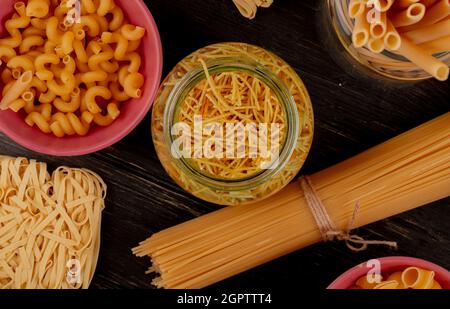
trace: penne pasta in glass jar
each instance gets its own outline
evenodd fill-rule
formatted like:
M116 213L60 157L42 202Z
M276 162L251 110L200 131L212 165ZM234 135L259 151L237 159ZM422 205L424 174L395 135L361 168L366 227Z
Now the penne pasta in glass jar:
M450 55L450 4L448 0L425 1L361 0L322 0L320 12L320 32L323 37L323 41L332 58L349 73L358 77L368 77L372 80L395 83L413 82L433 78L442 81L447 80L449 75Z
M294 70L279 57L259 47L242 43L221 43L208 46L196 51L179 62L163 82L154 105L152 117L152 136L159 159L170 176L186 191L203 200L222 205L233 205L253 202L267 197L279 191L295 177L303 164L311 146L313 134L313 114L310 99L304 84Z

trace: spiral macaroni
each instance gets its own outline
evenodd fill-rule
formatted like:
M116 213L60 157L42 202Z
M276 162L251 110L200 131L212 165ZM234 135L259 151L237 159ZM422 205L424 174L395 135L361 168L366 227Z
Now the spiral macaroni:
M9 36L0 40L0 66L3 66L1 77L3 98L0 103L0 110L10 109L15 112L26 111L25 122L31 126L35 126L45 133L52 133L58 137L77 134L82 136L86 135L93 126L106 126L111 124L120 116L119 103L142 96L141 88L146 80L140 72L141 66L141 57L138 51L146 29L128 23L121 8L113 0L29 0L16 2L13 17L4 23ZM78 1L80 5L79 19L74 10Z

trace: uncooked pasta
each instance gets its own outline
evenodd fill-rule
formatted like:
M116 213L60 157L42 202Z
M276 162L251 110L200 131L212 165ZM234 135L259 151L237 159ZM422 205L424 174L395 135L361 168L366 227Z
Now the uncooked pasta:
M258 133L260 123L269 124L278 124L274 128L279 131L278 143L277 147L281 148L285 135L286 117L282 106L272 89L259 79L247 73L240 71L223 72L210 76L205 66L205 74L208 78L199 82L189 93L179 109L177 121L188 124L194 130L194 115L201 115L204 126L213 123L221 126L218 130L225 132L227 124L236 125L254 125L256 136ZM241 145L245 147L242 151L243 156L239 157L233 153L228 159L225 155L226 151L226 143L222 143L222 149L218 149L223 155L217 158L194 158L189 160L191 166L208 175L222 179L240 179L252 176L262 171L261 167L265 159L256 150L254 156L250 155L249 139L247 136ZM191 157L194 157L194 141L192 141ZM271 137L271 130L269 125L267 135ZM271 147L269 138L267 147ZM209 138L205 133L203 138Z
M360 278L356 281L354 288L367 289L442 289L440 283L435 278L435 272L433 271L413 266L409 266L401 271L396 271L389 274L383 274L376 278L378 280L369 280L367 275Z
M106 193L106 185L99 176L89 170L60 167L50 174L45 163L19 158L0 156L0 288L28 289L45 288L57 289L88 288L96 267L100 244L100 236L101 214L104 207L104 200Z
M133 252L138 256L150 256L153 265L148 271L160 274L152 282L159 288L201 288L209 285L294 251L322 240L322 236L306 201L298 181L291 184L274 196L254 204L226 208L157 233L141 243ZM442 116L420 126L350 159L310 176L310 180L329 215L341 230L346 230L354 212L355 205L359 203L359 210L352 227L356 228L446 197L450 195L450 112Z
M253 45L242 43L220 43L201 48L179 62L163 82L153 106L152 121L152 137L159 159L170 176L186 191L204 200L223 205L233 205L254 202L276 193L290 182L298 173L306 158L312 143L313 133L313 114L311 102L305 86L293 68L280 58L269 51ZM172 151L173 142L171 138L172 123L187 123L191 129L194 116L202 117L204 124L218 122L222 125L231 124L265 123L269 128L273 124L279 125L279 169L273 169L273 173L266 177L271 172L261 166L262 156L250 158L247 145L244 157L222 158L194 158L179 160L174 157ZM272 149L271 132L266 135L269 143L266 149ZM181 101L174 99L178 93ZM175 111L173 118L168 111ZM193 80L191 89L189 78ZM205 132L201 137L207 137ZM244 179L248 180L244 185Z
M273 2L273 0L233 0L234 3L242 15L247 18L252 19L256 16L256 14L258 7L264 7L266 8L270 6Z

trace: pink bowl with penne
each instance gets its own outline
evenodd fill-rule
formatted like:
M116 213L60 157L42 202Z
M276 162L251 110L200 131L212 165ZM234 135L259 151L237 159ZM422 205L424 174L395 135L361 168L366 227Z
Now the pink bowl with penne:
M116 98L110 93L105 94L100 91L90 95L93 106L86 105L87 112L97 107L96 97L103 96L103 101L97 100L98 106L102 104L103 114L98 114L98 124L105 120L105 113L120 115L107 126L97 125L92 126L85 134L68 133L62 126L55 125L52 130L45 133L39 126L38 119L31 119L29 113L19 108L17 113L10 109L0 110L0 132L6 135L19 144L34 151L51 155L62 156L71 156L88 154L101 150L119 141L127 135L144 119L151 107L161 79L163 60L161 42L156 23L143 0L114 0L109 8L97 8L98 12L105 10L103 14L97 13L106 20L108 10L113 10L116 6L121 8L125 16L124 23L129 22L143 32L145 28L145 35L141 38L139 48L135 47L134 52L140 55L141 60L135 70L128 67L133 66L133 59L127 67L131 73L122 77L121 83L129 84L130 90L136 84L135 89L127 93L126 99L114 106L106 108L106 103ZM0 39L11 35L11 31L5 28L5 22L18 14L13 15L14 10L18 11L18 0L3 0L0 9ZM109 30L109 35L105 36L116 50L114 55L121 58L112 58L109 68L116 66L116 70L120 62L113 59L121 59L126 56L121 55L118 47L121 43L116 33L124 32L122 27L115 31ZM72 76L65 77L64 73L59 73L59 78L57 90L61 89L61 98L67 98L64 107L70 109L70 97L73 93L80 94L80 88L75 87L69 96L62 92L66 82L70 83ZM96 86L91 81L109 76L107 67L105 65L105 72L90 74L90 71L81 78L86 84L90 83L91 87ZM71 113L75 120L88 121L93 121L94 117L83 114L78 110ZM95 50L96 44L92 44L90 57L86 60L85 67L87 68L88 60L100 55L100 50ZM72 60L61 55L61 65L70 66L70 62L78 61L78 59ZM125 29L124 37L135 35L131 26ZM8 57L2 59L0 68L1 73L5 70ZM38 69L36 67L36 75L49 79L49 71L37 73ZM55 116L55 103L54 99L48 104L53 104L51 117ZM25 93L17 99L17 103L21 98L25 100L27 95L33 96L33 93ZM0 99L8 100L8 90L2 97L2 91L0 91ZM36 1L46 1L51 5L57 1L51 0L37 0ZM5 83L0 79L0 90L4 89ZM86 39L88 31L95 31L88 25L86 29ZM20 45L20 49L28 51L29 47ZM26 5L36 0L23 0ZM82 93L89 92L89 87L82 89ZM25 46L34 44L30 38ZM29 32L37 31L35 24ZM37 109L42 115L45 108ZM102 31L95 37L102 38ZM22 70L21 74L25 75L27 70ZM113 92L107 82L105 88L109 88ZM63 42L62 49L67 48ZM39 107L39 102L33 107ZM58 53L56 49L61 47L57 46L54 51ZM73 31L76 37L78 32ZM117 110L120 105L120 114ZM57 121L52 119L49 123ZM59 138L57 132L61 132ZM55 77L58 72L54 71ZM80 35L84 35L81 30ZM97 65L92 62L92 66ZM118 83L117 76L115 82ZM122 89L122 93L127 91ZM21 88L16 85L17 89ZM9 77L12 81L13 77ZM39 94L43 96L43 92Z
M417 288L434 289L439 288L446 289L450 289L450 272L442 267L428 261L416 258L401 256L393 256L369 260L354 267L344 273L328 286L328 289L394 289ZM368 284L365 278L370 276L375 279L378 274L382 276L378 283ZM425 282L424 286L414 288L414 284L422 284ZM405 282L406 286L398 286L398 282ZM433 282L438 282L434 286Z

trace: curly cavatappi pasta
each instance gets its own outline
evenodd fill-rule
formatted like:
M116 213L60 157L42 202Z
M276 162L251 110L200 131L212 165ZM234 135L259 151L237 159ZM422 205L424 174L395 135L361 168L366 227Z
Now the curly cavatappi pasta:
M105 205L106 185L98 175L88 170L60 167L50 174L45 163L19 158L0 156L0 289L40 289L44 288L59 289L88 288L95 272L100 246L101 213Z
M129 24L122 10L113 0L94 1L90 0L29 0L24 2L20 1L14 4L14 12L11 18L4 23L9 36L0 40L0 58L2 90L3 97L0 102L0 110L24 111L27 125L36 127L45 133L53 134L58 137L69 135L87 135L93 126L109 126L120 116L120 106L123 102L143 96L141 88L146 80L140 72L141 57L138 51L142 39L145 35L145 28Z

